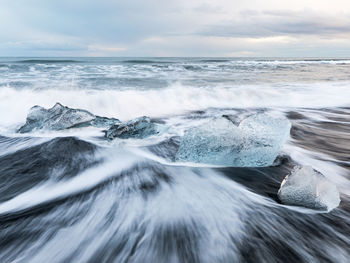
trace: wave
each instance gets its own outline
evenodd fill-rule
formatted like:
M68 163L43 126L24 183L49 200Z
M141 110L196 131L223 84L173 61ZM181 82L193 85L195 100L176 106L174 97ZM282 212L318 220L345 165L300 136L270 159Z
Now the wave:
M190 111L204 110L210 108L262 108L277 107L286 108L295 107L303 108L344 107L350 106L349 99L350 95L349 82L343 83L328 83L275 86L263 85L259 86L249 85L228 88L224 87L204 88L190 87L178 84L161 89L137 90L132 89L122 90L84 90L80 89L62 90L46 89L48 90L20 89L6 87L0 88L0 111L7 114L0 114L0 131L4 128L15 128L25 121L29 109L36 104L48 108L59 102L72 108L78 108L87 110L99 116L113 117L123 120L127 120L145 115L152 117L160 117L180 114Z
M98 160L93 157L96 150L96 146L90 143L71 137L66 137L62 138L56 138L50 141L38 145L34 145L0 157L0 176L3 181L7 178L11 178L11 183L5 184L1 186L1 193L0 202L4 202L21 194L21 192L31 189L44 182L53 181L57 182L69 178L73 177L81 171L98 163Z
M210 63L218 64L222 63L227 64L227 63L234 64L247 64L251 65L258 64L350 64L350 58L295 58L291 59L287 58L254 58L250 59L232 58L226 58L222 57L223 58L165 58L167 59L159 58L142 58L118 59L105 59L83 58L78 60L76 59L42 58L24 59L17 60L1 61L3 63L11 63L34 64L39 64L74 63L98 63L103 64L107 63L109 65L110 63L114 64L118 64L122 63L127 64L150 64L154 65L161 64L191 64L195 65L199 63Z
M102 163L84 170L72 177L57 181L47 180L29 189L24 189L14 197L0 204L0 223L6 224L6 230L0 233L1 238L10 233L17 238L8 240L7 246L1 246L0 261L24 258L37 262L44 260L51 261L78 261L145 262L245 262L295 262L296 257L300 262L312 262L321 257L329 262L347 262L342 257L349 254L348 244L350 240L344 233L348 230L349 220L347 211L338 209L329 214L318 214L289 209L278 204L271 198L254 193L235 181L239 177L251 182L253 178L257 187L273 174L268 170L262 170L246 178L251 172L241 169L219 170L204 168L172 167L149 160L131 153L126 149L111 148L99 152L105 158ZM267 184L278 185L281 178L277 181L270 179ZM76 144L76 139L67 139L68 144ZM21 250L17 250L16 241L22 245ZM50 142L59 145L61 140ZM345 224L340 224L335 220L342 220ZM54 175L57 171L53 170L49 175ZM330 253L333 249L338 253Z
M155 60L140 59L136 59L134 60L125 60L121 62L125 63L140 64L168 64L175 63L175 61L171 61Z
M9 190L5 189L4 193L11 191L7 196L3 196L0 205L0 216L7 218L10 214L28 210L51 202L63 199L71 195L82 193L87 191L95 187L109 178L119 175L123 170L131 167L135 162L135 157L130 154L113 154L109 152L110 161L103 164L97 164L101 161L98 157L94 158L90 157L82 152L74 152L70 154L71 160L66 156L60 163L63 165L55 164L56 168L52 166L63 154L55 156L52 154L48 160L48 164L45 164L47 152L45 148L40 154L42 155L38 160L42 162L43 167L31 167L32 174L27 174L23 171L29 168L21 167L22 176L18 176L14 178ZM60 147L72 146L72 140L78 141L73 138L69 138L69 142ZM50 143L54 145L59 145L60 140L43 145L45 147L50 146ZM35 152L40 146L29 150ZM36 160L31 157L27 157L32 160L31 164ZM118 161L110 157L118 157ZM87 145L92 145L81 141L80 142ZM31 179L27 177L31 175Z
M235 61L233 60L227 59L221 58L223 59L202 59L198 61L207 63L214 62L212 63L216 62L222 62Z
M263 59L251 60L241 61L249 64L250 63L255 64L253 63L266 64L292 64L290 65L297 64L348 64L350 63L350 59L346 58L347 59Z
M318 213L311 210L279 204L276 195L281 182L294 164L283 159L278 166L259 168L236 168L192 167L168 164L164 161L160 162L143 148L130 146L127 142L102 147L84 140L72 137L56 138L40 143L25 137L17 138L0 137L0 147L9 146L11 151L0 157L0 186L2 193L0 200L0 225L5 230L0 232L0 240L6 240L6 246L0 246L0 262L19 261L24 258L30 262L53 261L64 261L156 262L285 262L314 262L321 258L328 262L345 262L350 254L348 233L350 224L349 217L348 196L342 196L343 205L329 213ZM292 152L293 160L301 160L325 171L333 177L340 178L342 174L327 162L316 163L318 156L312 159L297 147L288 145L288 152ZM156 145L152 152L158 155L164 150L169 155L177 139ZM85 103L93 91L72 90L68 96L75 94L81 103ZM49 94L50 90L32 91L41 99L55 99L59 93ZM153 99L157 90L149 90L144 93L132 93L134 101L149 96ZM113 96L112 100L125 99L120 91L105 91L98 95ZM293 114L294 120L305 121L304 115L317 119L316 110L311 110L311 116L302 111L299 115ZM189 87L177 86L161 92L163 96L169 96L169 90L177 91L178 96ZM101 99L101 105L90 104L106 110L105 100ZM26 90L17 91L23 96L34 96ZM218 99L222 100L230 93L224 93ZM187 119L188 124L193 125L193 119ZM213 96L213 91L207 95Z
M0 134L0 147L1 149L0 158L2 158L2 156L8 155L27 148L32 147L36 145L41 144L49 140L51 138L47 137L46 138L40 137L25 136L17 137L11 137L1 136Z
M12 74L7 82L5 74L0 91L0 230L0 262L17 262L25 259L30 262L192 262L287 262L347 262L350 255L349 160L348 155L350 100L350 84L345 71L341 78L334 75L342 65L329 72L330 65L320 66L318 79L313 79L315 67L311 65L282 65L286 63L347 63L347 60L244 61L229 60L225 62L219 58L163 59L178 64L158 65L152 63L168 63L159 58L130 58L132 62L122 62L129 58L109 59L105 65L94 65L84 58L85 64L44 65L38 62L8 63ZM286 115L292 124L291 135L273 166L238 168L174 162L184 130L223 115L236 124L251 113L266 112ZM117 118L123 121L146 114L168 127L161 135L142 139L116 139L111 141L103 139L102 129L79 128L63 131L45 131L20 135L15 131L26 121L27 113L32 106L52 107L57 102L75 108L87 110L96 115ZM310 165L337 185L341 194L341 204L329 213L280 203L277 193L282 181L296 165ZM278 68L300 68L309 68L313 83L294 83L295 70L279 72ZM128 76L132 78L136 75L146 84L141 87L123 88L108 79ZM253 79L268 68L272 82L241 82L244 78ZM155 80L166 75L165 88L161 88L148 79L150 71ZM100 86L96 80L100 76L109 83ZM340 82L325 80L329 76L346 81ZM91 86L82 81L85 77L93 79ZM20 85L24 80L33 83L27 88ZM238 82L224 82L227 75ZM250 71L248 77L242 70L243 66ZM72 72L80 77L73 81ZM227 69L223 75L220 67ZM211 61L201 63L200 59ZM196 82L187 81L193 78Z
M25 59L27 60L23 60L15 61L15 63L20 63L37 64L46 64L63 63L81 63L82 61L77 60L73 60L55 59Z
M194 60L190 62L197 63L195 62L210 63L223 63L227 64L228 61L231 65L238 65L245 64L249 65L262 64L268 64L266 65L273 64L291 64L289 65L298 64L349 64L350 62L350 58L328 59L283 59L279 58L273 59L266 59L262 58L256 59L227 59L224 58L220 59L208 59Z

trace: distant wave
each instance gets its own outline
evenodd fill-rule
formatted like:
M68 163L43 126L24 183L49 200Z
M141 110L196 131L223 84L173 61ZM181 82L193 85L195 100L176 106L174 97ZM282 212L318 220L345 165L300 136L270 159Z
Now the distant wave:
M199 62L208 63L232 62L241 63L279 63L283 64L288 63L292 64L307 63L349 63L350 59L346 58L328 58L330 59L324 58L305 58L301 59L297 58L290 59L286 58L285 59L281 58L272 59L270 58L266 59L262 58L238 60L236 59L216 58L214 59L203 59L199 60Z
M148 60L144 60L140 59L142 60L125 60L121 62L125 63L129 63L142 64L153 64L168 63L166 64L171 63L176 63L173 61L164 61Z
M203 59L199 61L202 62L211 63L222 62L227 62L232 60L229 59Z
M240 64L241 63L245 63L252 64L256 63L277 64L288 64L313 63L311 64L320 63L328 63L333 64L350 63L350 59L346 58L331 58L327 59L323 58L318 59L316 58L304 58L300 59L296 58L292 59L285 58L285 59L280 58L272 59L271 58L267 59L262 58L237 60L238 59L222 58L194 58L187 61L189 63L223 63L232 62ZM12 63L35 64L44 64L67 63L77 63L90 62L94 63L96 61L87 57L84 61L80 60L70 59L56 59L25 59L14 61L2 61L5 63ZM174 59L169 59L165 60L161 59L148 59L137 59L117 60L116 63L133 64L177 64L184 62Z
M350 59L344 58L337 58L327 59L321 58L319 59L315 58L295 59L283 59L279 58L277 59L261 59L251 60L247 60L247 62L251 62L268 63L288 63L292 64L307 63L349 63L350 61Z
M23 60L15 61L15 63L26 63L30 64L43 63L79 63L82 61L75 60L71 60L53 59L42 59L44 60L38 59L29 59L27 60Z
M280 59L277 61L307 61L305 62L312 61L316 62L329 61L349 61L349 59L345 58L328 58L330 59L324 58L307 58L303 59Z

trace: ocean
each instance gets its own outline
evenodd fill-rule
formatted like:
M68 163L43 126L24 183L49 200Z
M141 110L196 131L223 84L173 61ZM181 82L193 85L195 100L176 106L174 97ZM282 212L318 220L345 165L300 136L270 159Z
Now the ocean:
M330 58L88 58L4 58L0 59L0 262L244 262L350 262L350 59ZM214 120L222 118L235 124L255 114L267 114L287 119L291 125L290 132L272 165L227 165L179 160L176 156L189 129L196 133L196 127L206 126L204 136L211 136L210 148L228 141L221 141L220 135L223 130ZM339 190L341 203L329 212L281 203L278 194L282 181L297 166L310 166L324 175ZM37 105L49 110L56 104L68 107L69 114L77 109L84 110L84 114L109 118L118 125L146 115L161 130L144 137L134 133L129 137L106 139L105 132L109 127L94 125L85 125L57 128L57 121L73 123L76 119L52 115L56 126L43 125L26 132L19 132L22 125L36 125L31 108ZM268 119L263 122L267 129L277 132L281 129ZM257 127L252 136L274 136ZM191 159L203 154L196 149ZM259 144L249 147L266 147Z

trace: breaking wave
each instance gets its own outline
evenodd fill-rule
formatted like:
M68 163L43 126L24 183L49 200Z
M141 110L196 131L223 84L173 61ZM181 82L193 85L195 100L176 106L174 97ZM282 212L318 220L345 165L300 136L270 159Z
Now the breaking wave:
M18 124L24 121L29 108L36 104L46 107L51 107L58 101L72 108L82 108L101 116L116 117L122 120L126 120L144 115L155 117L161 117L211 108L223 109L228 108L268 108L272 107L289 108L345 107L349 105L350 90L347 83L337 83L335 84L289 85L284 87L264 86L245 86L228 88L224 87L210 88L193 88L181 85L174 85L164 89L137 90L133 89L123 90L83 90L79 89L61 90L51 89L43 90L4 88L0 88L0 111L8 113L0 115L0 126L9 126Z

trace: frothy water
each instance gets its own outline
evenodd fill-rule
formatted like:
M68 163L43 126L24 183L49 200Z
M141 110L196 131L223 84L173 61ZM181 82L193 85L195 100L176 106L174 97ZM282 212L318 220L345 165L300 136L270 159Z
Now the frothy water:
M0 262L256 262L347 262L350 255L350 208L349 204L350 170L350 59L263 59L179 58L62 58L1 58L0 66ZM292 125L290 137L273 166L238 168L174 162L176 153L185 130L224 115L233 120L239 120L257 112L267 112L287 117ZM144 139L117 139L110 141L103 139L102 129L87 128L20 134L15 131L25 122L28 111L34 104L50 108L57 102L75 108L85 109L99 116L114 117L123 121L145 115L156 119L169 127L164 133ZM296 206L288 206L280 203L277 194L282 180L297 165L308 165L321 172L340 189L341 205L328 213Z

